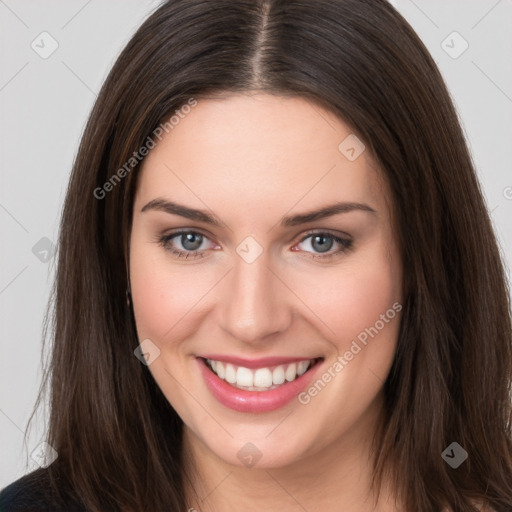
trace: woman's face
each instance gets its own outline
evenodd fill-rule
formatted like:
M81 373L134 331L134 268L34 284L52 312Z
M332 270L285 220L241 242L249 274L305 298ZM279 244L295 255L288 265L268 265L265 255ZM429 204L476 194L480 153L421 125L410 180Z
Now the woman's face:
M348 127L331 113L303 99L256 94L203 100L182 112L180 118L144 160L135 201L130 252L131 288L138 335L155 381L184 422L186 435L209 456L232 464L265 467L283 466L331 451L334 445L349 447L369 439L376 427L384 383L394 356L401 311L401 264L391 219L389 191L370 156Z

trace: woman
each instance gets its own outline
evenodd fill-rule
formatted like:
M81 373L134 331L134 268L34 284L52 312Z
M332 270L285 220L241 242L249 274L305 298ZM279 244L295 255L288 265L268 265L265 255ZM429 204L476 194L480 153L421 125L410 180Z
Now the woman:
M508 296L498 248L456 113L436 66L413 30L387 2L372 0L304 1L228 1L172 0L161 6L140 28L116 62L95 104L75 162L62 219L55 301L53 358L47 374L51 384L51 414L48 442L58 455L48 468L31 473L1 492L5 510L124 510L272 510L439 511L512 510L511 381L511 331Z

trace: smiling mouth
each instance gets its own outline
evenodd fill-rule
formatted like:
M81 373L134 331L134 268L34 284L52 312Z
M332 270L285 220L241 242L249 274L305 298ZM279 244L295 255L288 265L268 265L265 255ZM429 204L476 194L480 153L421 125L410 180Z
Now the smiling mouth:
M226 382L235 388L246 391L258 391L262 392L272 390L294 381L303 375L324 359L320 357L312 359L305 359L300 361L273 366L251 369L226 362L203 358L201 358L207 368L220 379Z

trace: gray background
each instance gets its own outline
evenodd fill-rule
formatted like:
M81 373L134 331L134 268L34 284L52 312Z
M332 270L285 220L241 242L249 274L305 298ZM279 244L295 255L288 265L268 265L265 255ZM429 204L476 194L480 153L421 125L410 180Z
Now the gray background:
M0 228L1 232L0 273L0 413L0 488L39 465L29 456L43 438L45 418L41 413L24 447L23 436L37 393L41 376L41 327L54 271L51 245L57 238L59 218L71 166L86 119L102 83L119 52L145 17L158 6L159 1L111 0L0 0L0 133L1 153ZM512 260L512 176L510 171L512 159L512 0L394 0L394 4L416 30L431 52L447 82L460 116L508 267ZM46 55L56 43L58 47L50 56Z

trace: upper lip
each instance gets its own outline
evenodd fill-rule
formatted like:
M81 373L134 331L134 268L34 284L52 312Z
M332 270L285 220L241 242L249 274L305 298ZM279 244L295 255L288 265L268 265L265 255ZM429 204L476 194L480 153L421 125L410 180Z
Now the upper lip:
M276 366L284 364L290 364L296 362L318 359L318 357L267 357L255 359L246 359L229 355L208 354L199 356L201 358L230 363L234 365L252 369Z

